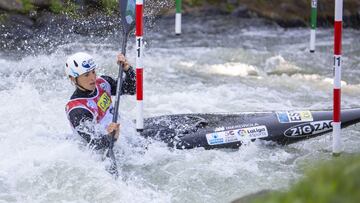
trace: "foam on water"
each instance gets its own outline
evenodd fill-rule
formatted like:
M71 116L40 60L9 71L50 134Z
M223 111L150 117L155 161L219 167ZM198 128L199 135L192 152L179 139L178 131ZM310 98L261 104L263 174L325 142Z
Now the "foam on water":
M9 61L8 65L12 67L9 77L1 78L8 84L6 88L1 90L0 100L1 104L0 113L3 117L0 126L0 146L1 150L0 157L0 199L9 202L114 202L120 201L125 202L169 202L169 195L145 186L141 181L134 180L130 182L116 181L104 170L106 164L100 161L98 156L86 151L76 141L66 139L73 136L65 115L64 106L73 88L63 74L57 76L52 74L62 69L60 65L64 56L54 55L60 59L55 60L52 56L27 57L17 62Z

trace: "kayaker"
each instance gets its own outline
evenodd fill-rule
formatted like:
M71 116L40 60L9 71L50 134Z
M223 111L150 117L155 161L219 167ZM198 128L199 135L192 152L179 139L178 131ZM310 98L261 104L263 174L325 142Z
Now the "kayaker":
M79 52L68 57L65 66L65 71L71 82L76 88L66 106L66 110L67 116L73 130L85 140L91 148L97 150L107 148L110 143L106 136L115 130L115 140L119 137L120 124L112 123L113 112L113 108L111 96L116 95L117 85L117 81L109 76L103 76L97 77L96 72L97 65L91 55L83 52ZM123 65L125 74L122 86L121 94L127 94L131 95L135 94L135 72L126 59L123 54L117 54L117 63Z

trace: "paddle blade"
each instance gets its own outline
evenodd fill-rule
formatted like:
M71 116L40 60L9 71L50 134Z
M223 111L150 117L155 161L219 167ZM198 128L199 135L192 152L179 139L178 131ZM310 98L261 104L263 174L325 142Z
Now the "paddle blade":
M135 25L135 14L136 0L119 0L120 12L121 22L125 33L129 33L134 27Z

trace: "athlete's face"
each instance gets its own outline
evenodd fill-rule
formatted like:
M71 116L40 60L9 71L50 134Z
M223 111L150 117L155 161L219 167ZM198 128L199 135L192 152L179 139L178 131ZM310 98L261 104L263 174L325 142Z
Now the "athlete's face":
M96 74L95 70L93 70L91 71L86 73L79 76L77 80L77 81L80 86L92 91L95 90L96 86Z

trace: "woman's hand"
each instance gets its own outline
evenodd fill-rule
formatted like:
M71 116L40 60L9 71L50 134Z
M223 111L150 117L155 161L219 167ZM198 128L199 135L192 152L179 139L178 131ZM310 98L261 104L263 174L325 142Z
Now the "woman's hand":
M128 70L130 66L124 55L120 53L120 54L117 55L117 63L118 65L122 65L123 66L123 70L126 71Z
M120 125L121 124L115 123L110 123L107 129L108 133L111 134L114 130L115 132L114 137L116 141L119 137Z

